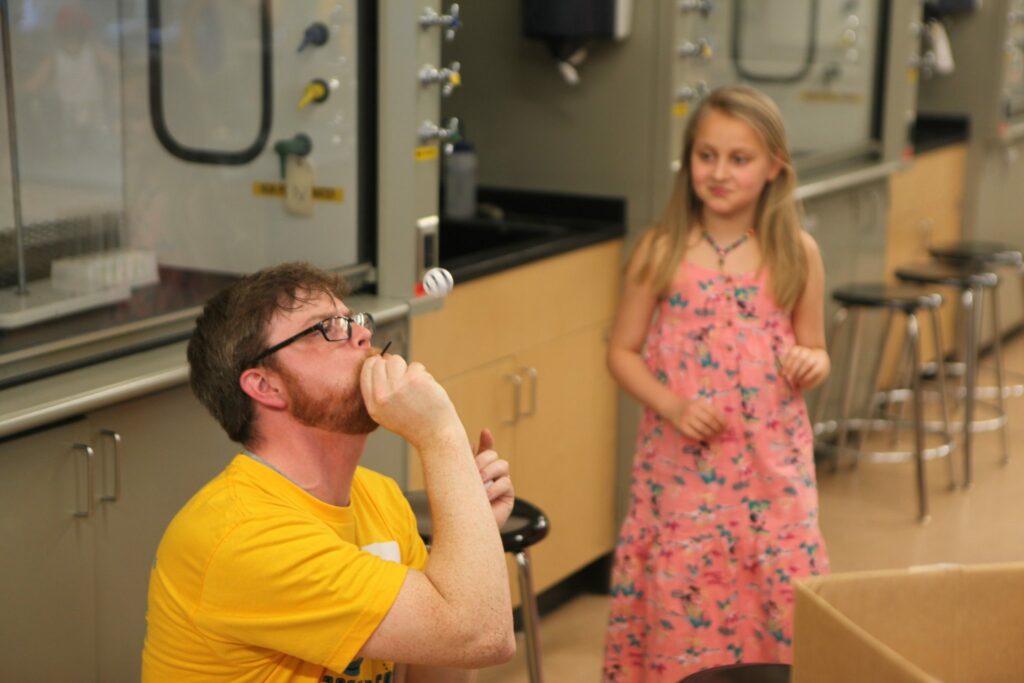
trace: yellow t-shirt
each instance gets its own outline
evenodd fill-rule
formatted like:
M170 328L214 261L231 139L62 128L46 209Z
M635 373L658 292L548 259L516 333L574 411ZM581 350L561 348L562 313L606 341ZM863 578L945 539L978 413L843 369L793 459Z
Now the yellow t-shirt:
M150 579L146 639L143 654L143 681L149 683L190 681L360 683L391 681L394 663L357 658L358 651L384 618L397 596L409 567L421 569L428 559L412 511L394 480L359 467L352 483L349 507L335 507L316 499L271 468L244 455L238 455L221 474L201 489L172 520L159 546Z

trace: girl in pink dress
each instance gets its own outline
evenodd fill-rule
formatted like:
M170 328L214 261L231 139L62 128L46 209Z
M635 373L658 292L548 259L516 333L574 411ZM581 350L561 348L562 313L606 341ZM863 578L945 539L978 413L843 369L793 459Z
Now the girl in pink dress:
M811 427L801 391L819 385L831 370L824 339L824 277L821 256L812 237L800 229L795 177L778 108L767 96L751 88L736 85L713 91L691 115L685 134L681 168L662 219L640 240L630 260L610 344L607 363L618 383L646 407L638 434L631 489L631 507L620 533L612 579L612 603L603 675L608 682L675 681L701 669L740 662L791 662L794 580L827 572L828 560L819 528Z

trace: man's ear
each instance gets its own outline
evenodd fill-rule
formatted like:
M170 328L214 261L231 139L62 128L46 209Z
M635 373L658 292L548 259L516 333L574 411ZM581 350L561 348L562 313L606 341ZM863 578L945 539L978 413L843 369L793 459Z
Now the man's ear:
M281 382L275 373L263 367L256 367L245 370L240 377L239 382L241 389L256 402L268 408L278 410L286 408L288 404L287 397Z

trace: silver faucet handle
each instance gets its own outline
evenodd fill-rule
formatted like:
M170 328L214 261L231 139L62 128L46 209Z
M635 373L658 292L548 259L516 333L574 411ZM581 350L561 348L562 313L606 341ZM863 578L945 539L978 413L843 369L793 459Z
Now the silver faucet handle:
M440 26L445 28L445 39L449 41L453 40L456 32L461 26L460 7L456 2L450 6L448 14L440 14L431 7L426 7L420 17L419 21L421 28L429 28L435 26Z
M459 132L459 119L452 116L444 127L430 121L424 121L419 130L419 136L421 143L425 143L433 141L448 142L457 136Z

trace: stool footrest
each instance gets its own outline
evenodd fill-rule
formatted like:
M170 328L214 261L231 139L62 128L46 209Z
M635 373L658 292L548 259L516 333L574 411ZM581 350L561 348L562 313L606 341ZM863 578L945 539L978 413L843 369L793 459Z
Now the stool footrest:
M916 459L916 450L863 450L847 444L841 450L838 445L827 440L828 436L837 435L844 421L849 436L869 433L890 433L896 431L912 431L912 425L899 420L855 418L844 420L832 420L814 425L815 446L823 451L829 452L838 456L847 455L870 462L908 462ZM950 434L943 434L943 442L921 450L922 460L931 460L949 456L955 447L956 441ZM928 433L943 433L940 429Z

